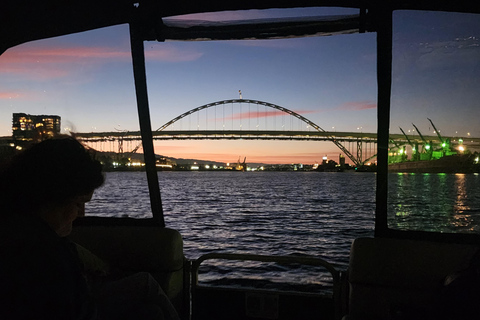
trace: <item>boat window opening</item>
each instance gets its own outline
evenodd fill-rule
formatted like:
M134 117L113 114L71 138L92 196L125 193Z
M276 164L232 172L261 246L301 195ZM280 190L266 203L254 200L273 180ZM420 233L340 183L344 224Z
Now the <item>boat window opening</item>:
M388 226L393 229L445 233L463 233L478 234L480 230L480 181L478 155L480 150L479 107L480 92L479 88L480 44L480 14L415 11L395 11L393 17L393 50L389 166Z
M95 153L96 158L103 163L106 173L106 184L95 191L92 201L86 203L86 216L151 218L150 199L145 189L146 183L143 156L139 135L139 126L132 75L131 54L128 24L31 42L8 49L0 58L0 99L2 114L0 125L0 136L15 148L21 149L41 132L43 137L52 133L73 134ZM133 178L127 181L115 171L131 170ZM52 129L53 123L59 117L60 121L59 130ZM27 128L24 121L35 124ZM15 129L15 123L19 124L20 131ZM13 114L19 114L17 122Z
M358 236L373 236L375 200L376 109L376 38L374 32L336 36L265 40L145 42L146 65L150 110L156 153L173 159L178 170L159 172L166 226L179 230L184 239L184 252L189 260L210 252L231 252L251 254L320 256L346 270L351 241ZM360 165L356 173L353 162L332 140L322 141L312 136L321 131L336 138ZM204 281L211 282L221 274L225 268L216 264L211 267ZM355 228L345 224L345 215L353 215ZM333 235L327 226L338 225L343 231ZM326 234L335 238L332 242Z

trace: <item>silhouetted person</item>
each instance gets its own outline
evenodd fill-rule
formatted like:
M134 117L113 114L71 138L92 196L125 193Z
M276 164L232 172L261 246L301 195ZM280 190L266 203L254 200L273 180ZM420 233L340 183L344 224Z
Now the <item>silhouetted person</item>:
M147 273L141 273L105 285L94 300L83 272L76 245L65 238L72 231L72 222L78 217L84 216L86 203L91 199L94 190L104 183L101 164L77 141L70 137L46 140L34 145L17 155L0 169L0 319L178 319L177 314L156 281Z
M36 144L17 155L0 170L0 296L0 319L92 319L96 317L96 308L90 296L73 244L64 237L71 232L73 221L79 216L84 216L85 204L92 196L93 191L103 183L104 179L100 163L95 160L77 140L69 138L53 139Z

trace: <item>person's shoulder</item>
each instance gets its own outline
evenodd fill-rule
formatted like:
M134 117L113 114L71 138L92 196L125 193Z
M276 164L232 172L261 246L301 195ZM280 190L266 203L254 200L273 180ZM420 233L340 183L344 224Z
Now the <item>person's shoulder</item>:
M1 215L1 232L0 239L4 242L26 242L30 241L34 244L40 242L55 242L57 237L53 230L40 218L33 215L12 213L7 213Z
M0 298L11 306L10 309L22 315L31 314L27 309L36 310L39 314L70 315L83 308L83 304L88 303L88 288L66 239L58 237L54 232L42 227L41 221L24 221L20 223L22 219L14 219L1 225L0 262Z
M44 223L40 219L18 215L11 215L9 216L3 216L2 222L0 228L0 258L4 267L10 267L10 271L21 270L31 268L40 268L43 266L50 268L49 264L58 262L57 256L62 255L64 250L60 241L61 239Z

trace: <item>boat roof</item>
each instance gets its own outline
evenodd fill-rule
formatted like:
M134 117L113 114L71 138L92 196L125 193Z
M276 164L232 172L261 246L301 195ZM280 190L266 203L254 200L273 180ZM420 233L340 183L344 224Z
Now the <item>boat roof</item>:
M480 9L476 2L468 0L449 1L445 0L430 1L426 0L405 1L367 0L363 1L355 0L254 0L234 1L212 0L177 0L173 1L151 0L93 0L73 1L51 0L42 1L18 0L4 3L0 12L0 54L11 47L30 41L59 36L127 23L141 24L145 29L145 40L159 40L174 39L181 40L251 38L282 37L313 35L360 31L375 31L375 25L364 17L375 15L376 12L388 10L429 10L479 13ZM289 8L301 8L303 7L334 7L359 9L359 16L341 16L329 20L324 17L317 19L308 19L264 21L238 21L234 24L227 25L223 24L200 25L185 27L189 24L180 25L169 25L164 18L199 13L258 9ZM253 27L247 28L246 24Z

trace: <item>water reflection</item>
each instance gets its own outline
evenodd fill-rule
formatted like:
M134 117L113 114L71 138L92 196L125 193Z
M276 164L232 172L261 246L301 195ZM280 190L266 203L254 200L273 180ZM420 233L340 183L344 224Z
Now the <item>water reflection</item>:
M265 172L162 172L159 176L166 223L168 227L179 230L183 237L186 257L193 258L212 251L277 255L289 255L294 254L320 256L345 268L348 264L348 255L352 240L359 237L373 235L375 204L375 173ZM102 216L128 216L134 218L142 218L150 214L150 205L144 172L108 172L106 184L96 192L87 209L89 215Z
M452 218L452 225L462 232L475 230L475 226L473 225L473 221L471 213L471 208L467 202L468 195L467 191L466 178L466 174L458 174L454 176L456 177L455 182L457 191L457 195L454 214Z
M441 232L461 232L470 233L480 231L476 226L480 221L479 213L480 201L478 194L478 175L470 174L391 174L389 181L389 226L396 229L407 230L419 230Z

